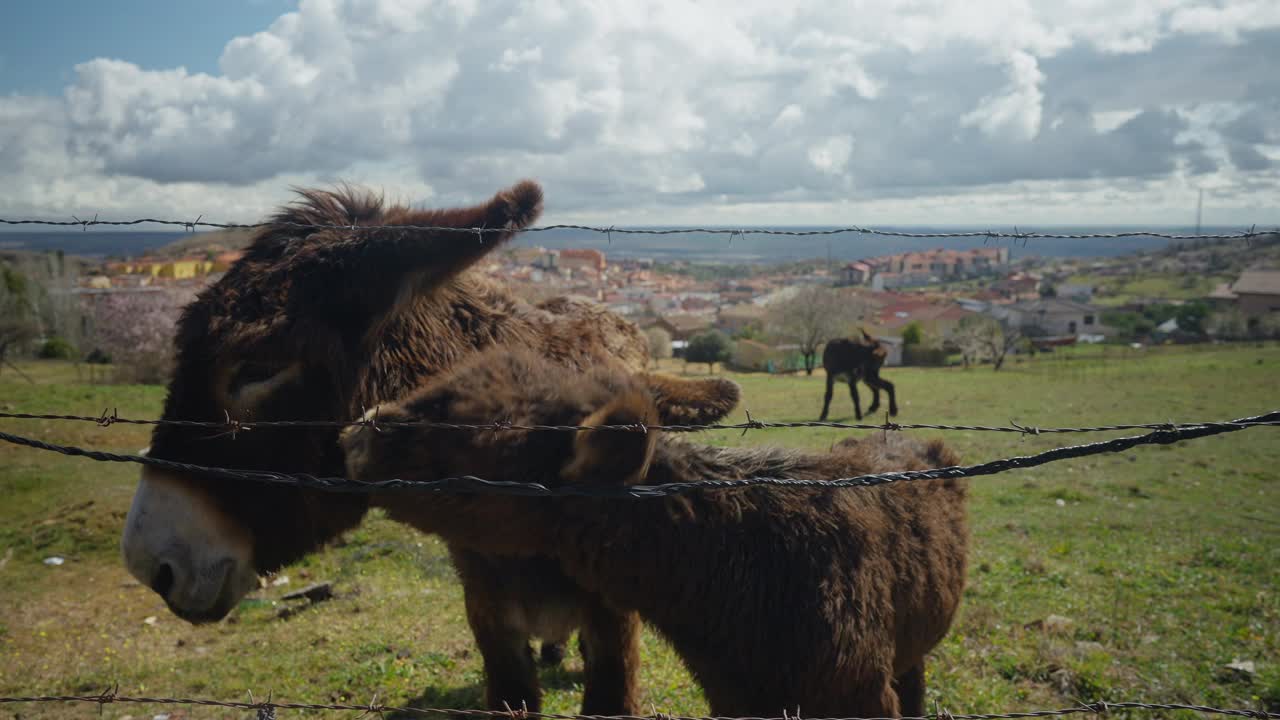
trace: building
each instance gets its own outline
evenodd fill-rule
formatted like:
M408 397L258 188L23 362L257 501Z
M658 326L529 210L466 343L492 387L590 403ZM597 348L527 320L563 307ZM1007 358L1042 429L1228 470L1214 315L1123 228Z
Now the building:
M723 307L718 313L717 328L731 335L739 333L749 328L757 330L763 330L768 310L762 306L748 303Z
M582 249L563 249L559 251L559 263L562 267L573 268L589 268L597 272L604 272L607 266L605 254L601 250L580 248Z
M219 268L214 260L195 258L182 258L174 260L144 257L139 259L107 263L104 269L110 275L145 275L155 278L178 280L192 279L219 270L225 270L225 267Z
M964 319L977 313L958 304L950 303L939 303L908 295L889 294L881 306L876 309L866 326L874 334L883 334L889 336L900 336L905 327L913 323L917 323L928 338L944 339L950 336Z
M1064 283L1055 288L1057 296L1063 298L1085 303L1089 302L1092 298L1094 294L1094 286L1086 284L1076 284Z
M1045 337L1077 337L1084 334L1091 335L1100 334L1099 310L1093 306L1059 298L1047 298L1038 300L1020 302L1004 307L1001 311L1011 324L1029 334Z
M1252 324L1264 316L1280 312L1280 270L1245 270L1229 290L1235 297L1236 305Z
M864 285L870 282L873 272L872 266L862 261L857 261L845 265L841 272L841 285Z
M697 335L712 329L713 321L711 317L703 315L674 314L661 316L647 323L642 329L646 330L652 327L660 327L668 332L673 341L686 341Z

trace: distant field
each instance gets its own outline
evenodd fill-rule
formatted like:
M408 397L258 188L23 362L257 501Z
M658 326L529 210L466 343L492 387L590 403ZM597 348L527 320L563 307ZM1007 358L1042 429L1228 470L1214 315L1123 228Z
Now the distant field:
M1232 282L1237 278L1233 275L1209 276L1195 274L1142 274L1122 277L1106 277L1087 275L1072 276L1067 282L1071 284L1091 285L1096 289L1093 303L1103 306L1121 305L1139 298L1161 298L1165 300L1188 300L1206 298L1219 284Z
M972 575L961 617L929 668L930 700L955 713L1062 707L1084 699L1172 701L1280 709L1280 430L1260 428L1184 444L1066 462L974 480ZM171 616L157 597L127 576L118 557L118 539L137 471L0 444L0 695L101 691L115 681L127 693L247 699L247 692L283 700L381 702L422 706L480 707L482 676L463 616L461 593L440 543L375 516L337 547L283 571L290 583L270 588L245 601L227 622L195 629ZM1004 369L888 369L884 375L899 388L900 422L1053 425L1228 419L1280 408L1280 348L1251 346L1190 349L1115 350L1045 356ZM23 364L37 385L0 369L0 409L91 414L116 407L123 416L156 417L162 388L83 385L69 364ZM824 390L820 371L812 377L732 376L744 386L743 408L759 420L816 420ZM669 713L705 713L706 706L669 648L647 633L642 678L646 704ZM64 443L132 452L149 443L145 428L0 420L0 429ZM968 463L1111 436L1028 436L962 432L945 434ZM845 432L792 429L707 435L714 442L734 445L770 443L825 449ZM575 712L580 701L580 659L572 653L564 670L544 673L550 712ZM283 619L281 594L316 580L334 580L338 598ZM175 709L171 718L246 717L213 709L106 706L103 716L144 718ZM97 717L97 708L12 705L0 710L5 718ZM1256 662L1255 677L1233 677L1220 669L1236 659ZM833 420L852 416L848 394L841 388L833 402ZM67 559L60 567L41 563L51 555Z

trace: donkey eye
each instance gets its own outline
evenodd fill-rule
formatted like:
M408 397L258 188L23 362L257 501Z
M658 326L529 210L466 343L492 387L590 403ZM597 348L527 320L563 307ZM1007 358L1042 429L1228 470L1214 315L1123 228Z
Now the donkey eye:
M261 363L247 362L240 365L235 371L231 385L232 388L241 388L247 385L268 381L280 373L283 369L282 367Z

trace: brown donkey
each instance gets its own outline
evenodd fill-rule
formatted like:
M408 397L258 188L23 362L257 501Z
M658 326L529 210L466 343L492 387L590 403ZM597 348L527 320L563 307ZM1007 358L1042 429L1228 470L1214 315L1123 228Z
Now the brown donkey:
M345 188L339 192L303 191L299 203L281 210L256 236L242 258L184 310L176 335L177 362L164 407L164 419L330 420L356 417L365 408L398 397L495 342L532 348L563 367L582 367L609 361L637 370L646 366L646 344L635 326L592 303L559 298L534 307L468 268L540 216L543 195L536 183L522 182L471 208L420 211L384 206L380 199ZM257 583L257 577L302 557L360 522L368 508L367 500L294 489L208 479L145 469L126 522L121 548L129 571L162 596L175 614L195 623L224 617ZM451 554L465 589L467 616L485 663L488 707L540 707L538 679L528 640L539 636L554 649L577 626L586 652L584 713L635 713L635 646L638 621L632 614L617 612L567 578L552 557L505 558L452 546ZM188 463L335 476L344 470L336 428L263 429L211 437L207 430L160 425L152 434L151 456ZM682 423L722 417L737 401L737 388L726 380L700 384L650 375L668 418ZM380 228L377 224L489 229L484 233ZM304 227L316 224L338 225L338 230Z
M397 519L488 554L554 556L570 578L620 611L636 610L673 644L705 691L713 715L770 717L798 707L809 715L877 717L924 714L924 657L948 631L963 592L967 552L966 481L950 479L844 489L760 487L699 491L673 497L641 499L539 498L487 495L399 495L388 511ZM354 427L343 433L349 477L366 480L397 478L425 479L470 474L493 480L601 488L761 476L824 479L872 472L954 465L958 459L939 441L925 443L897 435L842 442L826 454L769 448L730 449L694 444L666 435L613 430L468 432L418 428L372 430ZM649 387L632 375L607 368L574 375L529 353L492 352L472 358L464 367L379 412L384 419L472 423L502 411L519 424L583 425L653 423L658 416Z

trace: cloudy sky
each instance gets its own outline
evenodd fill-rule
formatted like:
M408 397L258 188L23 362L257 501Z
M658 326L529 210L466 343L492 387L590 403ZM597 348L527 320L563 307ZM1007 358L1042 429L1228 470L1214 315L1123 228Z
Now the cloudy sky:
M1206 224L1280 224L1280 3L1275 0L1009 0L795 3L728 1L231 0L211 3L60 1L6 4L0 11L0 216L159 215L249 222L288 197L289 185L357 181L421 206L469 202L525 176L545 184L548 222L762 224L1182 224L1193 223L1197 191L1204 189Z

